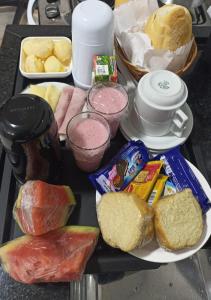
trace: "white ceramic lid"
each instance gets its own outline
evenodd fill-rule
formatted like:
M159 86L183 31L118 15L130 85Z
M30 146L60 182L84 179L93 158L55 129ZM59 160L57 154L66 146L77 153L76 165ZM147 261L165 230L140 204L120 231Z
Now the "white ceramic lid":
M175 107L180 106L186 101L188 95L188 91L186 85L182 79L174 73L166 70L160 70L151 72L143 76L139 82L138 87L138 92L144 102L145 102L151 106L158 108L167 109L171 109Z
M109 5L101 1L97 0L87 0L78 4L73 11L72 20L72 34L74 38L82 42L82 43L86 43L90 45L95 45L104 44L107 39L106 37L110 37L113 33L114 25L114 17L113 12Z

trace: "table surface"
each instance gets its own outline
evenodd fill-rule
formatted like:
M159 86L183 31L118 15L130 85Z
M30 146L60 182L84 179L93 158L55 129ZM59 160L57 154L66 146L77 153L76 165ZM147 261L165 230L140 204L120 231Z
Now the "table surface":
M196 165L209 182L211 181L211 140L210 136L211 120L211 85L209 84L211 80L211 60L209 55L211 42L204 47L204 41L199 40L199 56L197 61L192 68L183 78L188 86L189 92L188 103L192 110L194 119L194 128L188 140L182 147L182 152L186 158ZM23 38L29 36L49 36L58 35L71 36L70 28L66 26L53 27L51 26L17 26L11 25L7 26L0 51L0 104L13 95L20 92L30 83L36 83L41 82L36 80L31 81L22 77L18 69L20 43ZM95 191L84 173L80 172L75 165L71 156L66 154L66 150L63 147L62 152L63 162L60 168L63 170L60 182L71 186L78 200L78 205L71 218L71 224L90 225L97 225L95 206ZM12 218L12 209L19 187L14 179L10 165L2 147L0 147L0 180L1 184L0 189L0 243L5 242L18 236L22 233ZM143 269L151 269L159 267L160 265L140 260L130 255L109 247L101 239L97 248L87 265L86 272L91 273L109 272L132 271ZM104 162L108 160L126 142L119 131L116 139L111 143L111 147L105 157ZM73 82L71 76L63 80L57 80L69 83ZM57 293L57 288L52 285L46 285L52 287L52 293ZM1 272L0 277L9 280L6 275ZM209 247L210 242L208 242L205 247ZM66 165L72 166L67 170Z

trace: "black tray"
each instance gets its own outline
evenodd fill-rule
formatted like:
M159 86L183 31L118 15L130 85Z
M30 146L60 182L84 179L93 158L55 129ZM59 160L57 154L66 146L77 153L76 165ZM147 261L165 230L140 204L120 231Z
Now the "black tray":
M45 81L56 81L65 82L71 84L73 80L71 76L64 79L34 80L29 80L21 76L18 67L20 44L23 38L29 36L57 36L61 35L69 37L71 36L70 28L66 26L44 26L7 26L0 53L0 87L1 91L0 98L0 103L2 103L9 97L20 92L31 83L37 83ZM62 170L59 183L70 185L77 198L77 206L71 218L71 224L90 225L97 225L95 202L95 192L88 179L86 174L78 170L70 153L62 146L62 162L61 166ZM0 178L1 182L0 193L0 243L10 240L22 234L18 226L14 221L12 217L12 208L18 192L19 187L12 173L11 167L3 149L0 147ZM86 273L117 272L122 271L133 271L143 269L151 269L159 267L159 264L147 262L139 259L108 246L100 239L96 250L87 265ZM204 164L204 153L208 151L201 148L203 144L201 140L202 136L206 135L206 141L209 145L208 132L197 134L198 125L203 130L203 123L201 123L201 113L197 114L197 110L195 98L196 92L194 88L196 84L192 84L196 79L191 75L196 73L193 70L184 78L192 92L189 102L193 112L195 122L195 126L193 132L187 142L182 147L183 154L202 171L206 178L209 179L210 174ZM103 162L107 161L126 141L119 131L117 137L112 141L110 149L107 152ZM208 242L205 247L210 247ZM211 155L209 164L211 167ZM194 65L193 69L199 67ZM204 107L202 104L201 108L203 111Z

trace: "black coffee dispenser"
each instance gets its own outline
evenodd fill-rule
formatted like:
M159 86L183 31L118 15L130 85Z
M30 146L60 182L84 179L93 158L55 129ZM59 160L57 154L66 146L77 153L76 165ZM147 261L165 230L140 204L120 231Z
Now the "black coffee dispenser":
M5 148L7 154L12 165L15 177L22 183L28 180L44 180L53 179L58 171L59 157L59 146L57 126L52 109L47 102L38 96L26 94L19 94L6 101L0 110L0 139Z

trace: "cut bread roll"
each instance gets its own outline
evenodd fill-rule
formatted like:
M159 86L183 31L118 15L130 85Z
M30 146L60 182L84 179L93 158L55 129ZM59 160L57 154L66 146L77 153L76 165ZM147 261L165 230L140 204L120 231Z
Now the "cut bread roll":
M178 250L193 246L199 241L202 235L203 229L203 221L202 212L198 202L193 195L191 189L186 189L181 192L168 196L162 198L158 201L154 207L155 213L155 220L154 222L156 235L158 242L160 246L168 250Z
M178 48L186 44L191 40L192 36L192 18L188 9L183 6L172 4L168 5L165 5L155 11L148 19L145 26L144 30L146 34L150 37L153 47L157 49L162 49L174 51Z
M112 192L103 195L99 204L97 208L97 213L99 225L102 233L103 238L107 244L113 247L118 248L124 251L130 251L139 246L142 246L151 241L154 235L153 215L153 211L145 202L140 200L135 194L131 194L123 192Z

